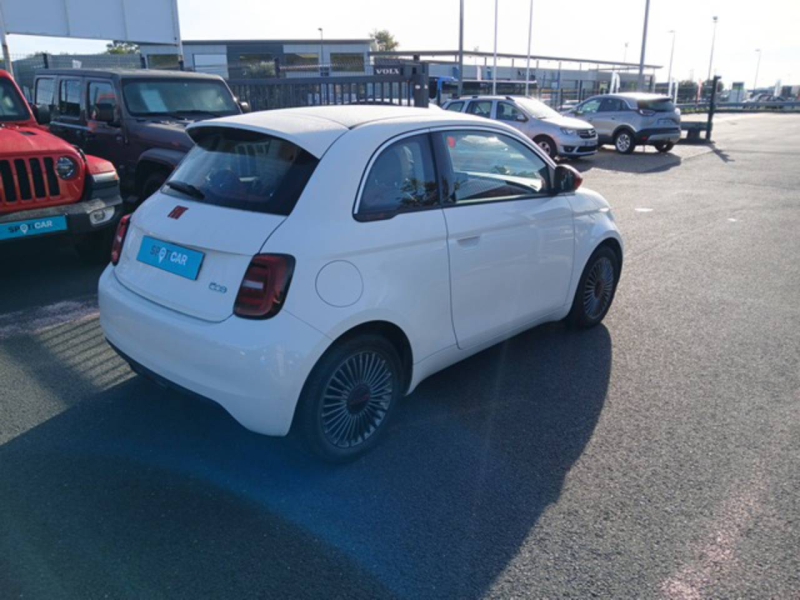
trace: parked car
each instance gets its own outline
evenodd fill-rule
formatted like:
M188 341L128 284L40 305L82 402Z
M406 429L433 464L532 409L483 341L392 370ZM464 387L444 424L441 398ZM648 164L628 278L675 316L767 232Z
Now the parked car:
M588 122L563 116L545 104L533 98L510 96L473 96L449 101L442 107L446 110L465 113L488 118L504 122L516 128L536 143L552 158L589 156L595 154L598 148L598 138L596 132Z
M446 111L384 106L336 106L276 110L194 124L187 129L196 144L162 189L120 222L110 264L99 284L100 321L107 340L136 372L215 400L246 428L264 434L282 436L294 426L317 454L333 462L352 459L376 444L400 398L433 373L540 323L565 319L578 328L598 325L611 306L623 261L623 245L608 203L598 194L580 187L582 177L571 166L557 165L527 138L508 125Z
M223 79L214 75L174 71L128 70L86 70L64 69L39 71L35 77L34 102L39 122L50 126L50 131L87 152L111 161L119 171L123 194L135 204L154 193L164 182L193 144L185 130L187 125L204 119L238 114L250 108L243 103L239 103Z
M565 114L589 121L596 128L600 145L613 144L618 152L624 154L631 154L638 145L652 145L661 153L669 152L681 138L681 115L670 97L665 95L642 93L619 93L591 97Z
M84 154L38 125L18 86L6 71L0 70L0 243L14 243L45 236L67 236L74 242L81 257L91 263L107 262L113 232L122 211L118 177L112 164L94 156Z

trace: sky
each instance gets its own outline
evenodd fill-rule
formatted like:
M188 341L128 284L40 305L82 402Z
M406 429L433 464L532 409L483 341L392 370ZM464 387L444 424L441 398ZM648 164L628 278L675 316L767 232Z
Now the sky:
M785 84L800 84L800 0L651 0L646 62L663 66L657 80L666 82L672 36L668 31L676 29L673 75L679 79L704 78L708 74L713 24L712 16L719 17L712 70L726 82L743 81L750 87L755 76L758 47L762 52L758 86L772 85L779 79ZM178 0L183 39L268 39L317 38L319 26L324 28L325 38L365 38L372 29L389 29L407 50L457 49L458 43L459 0L285 0L226 0L223 4L215 0ZM533 0L532 54L622 61L626 54L628 62L637 62L640 54L645 0L568 0L560 2ZM527 50L530 0L499 0L498 51L524 54ZM490 0L465 0L465 48L492 52L494 40L494 2ZM8 36L12 55L46 51L54 53L103 51L104 42L18 36Z

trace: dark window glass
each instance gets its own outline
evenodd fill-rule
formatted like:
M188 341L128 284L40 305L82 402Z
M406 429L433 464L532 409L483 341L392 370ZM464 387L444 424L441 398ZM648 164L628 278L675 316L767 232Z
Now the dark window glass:
M98 111L102 109L111 110L116 113L118 103L116 93L111 83L105 82L90 82L88 87L89 103L89 118L93 120L97 118Z
M471 114L487 118L490 118L491 114L492 102L490 101L471 101L468 106L467 111L470 115Z
M53 106L55 97L55 78L41 78L36 81L35 90L35 97L34 104Z
M169 179L165 188L168 193L187 196L199 202L236 209L274 214L287 215L292 211L319 161L301 148L285 140L271 136L232 128L208 127L195 136L196 144Z
M544 160L528 147L511 137L487 132L467 131L450 131L441 134L449 155L454 173L454 201L458 204L489 201L518 199L544 195L548 190L549 170Z
M652 100L640 100L638 103L638 109L651 110L657 112L672 112L676 109L671 99L667 98L660 98Z
M178 80L162 79L145 80L133 79L125 82L123 86L123 96L130 113L135 116L171 115L176 116L201 116L209 117L239 114L239 110L228 88L219 80L187 79Z
M292 53L284 55L283 59L284 69L289 70L315 71L320 63L320 55L317 53Z
M246 79L275 77L277 74L275 63L275 57L271 54L266 53L262 54L249 54L240 54L234 61L235 64L229 65L229 71L233 79L241 78Z
M620 100L611 98L604 98L601 102L598 112L617 112L623 110L622 102Z
M521 111L510 103L500 102L497 108L497 119L503 121L511 121L515 122L520 120L519 117L523 117L524 120L528 120Z
M31 118L27 107L11 81L4 79L0 79L0 122L23 121Z
M59 97L59 106L58 111L60 116L71 118L79 118L81 111L80 93L81 85L81 81L72 79L70 80L62 80L60 84Z
M373 164L367 176L358 211L359 215L379 217L383 215L405 210L439 205L438 190L428 135L419 135L398 141L384 150Z
M457 102L453 102L447 105L446 110L451 111L457 112L461 112L463 109L464 103L463 101L459 101Z
M364 59L364 55L361 53L331 53L330 58L331 65L334 72L364 72L365 68Z

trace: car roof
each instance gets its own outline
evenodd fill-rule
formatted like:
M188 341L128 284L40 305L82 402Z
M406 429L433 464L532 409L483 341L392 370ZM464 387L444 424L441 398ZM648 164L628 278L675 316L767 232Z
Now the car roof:
M191 72L187 71L165 70L141 69L38 69L35 76L42 77L50 76L101 77L117 78L124 79L173 79L177 78L184 79L207 79L222 80L220 76L211 74Z
M625 92L621 93L609 94L611 96L629 99L634 100L647 100L666 99L670 99L668 95L662 94L649 93L639 92Z
M414 125L434 126L464 123L497 126L492 122L480 117L447 111L433 111L423 108L377 105L339 105L281 109L257 112L203 121L189 126L186 131L191 135L195 135L205 128L222 126L243 129L276 136L290 141L320 159L336 139L353 129L389 121L407 124L411 130Z
M462 95L462 96L448 100L448 102L475 100L486 100L509 101L513 101L518 98L524 98L524 95Z

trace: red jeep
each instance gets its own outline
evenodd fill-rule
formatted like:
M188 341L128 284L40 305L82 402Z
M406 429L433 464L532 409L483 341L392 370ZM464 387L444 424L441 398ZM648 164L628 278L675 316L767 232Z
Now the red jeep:
M107 262L114 229L122 213L118 174L110 161L84 155L82 151L51 134L37 123L19 88L7 72L0 70L0 244L36 237L54 235L69 236L83 260L95 263Z

